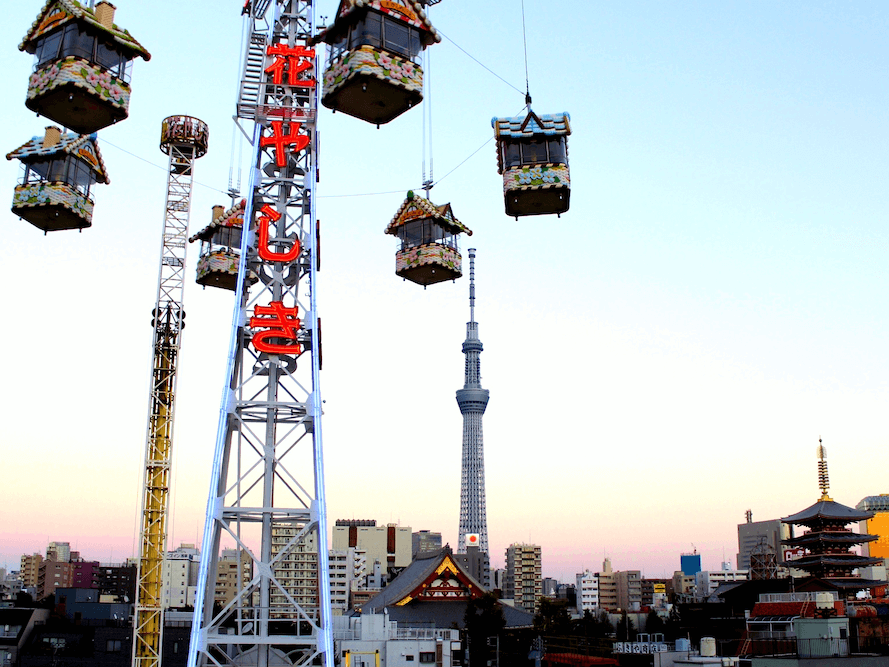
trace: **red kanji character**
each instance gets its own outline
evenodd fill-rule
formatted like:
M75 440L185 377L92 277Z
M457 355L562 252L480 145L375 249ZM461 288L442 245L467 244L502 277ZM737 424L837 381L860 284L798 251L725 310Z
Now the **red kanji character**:
M271 317L250 317L250 328L264 327L254 334L251 341L256 350L272 354L301 354L301 348L297 340L297 332L301 323L297 315L297 307L285 308L282 301L272 301L269 306L257 306L253 309L256 316L266 315ZM293 344L284 344L270 341L269 339L283 339L293 341Z
M264 136L260 138L260 142L261 146L274 146L275 152L276 165L283 168L286 164L286 146L293 145L292 152L296 153L308 146L310 139L309 135L299 134L298 124L296 132L291 131L289 134L284 134L283 127L283 121L271 121L272 133L270 136Z
M316 83L314 79L300 79L298 74L313 68L313 61L307 59L314 59L315 51L302 46L290 47L285 44L271 44L267 49L267 55L275 55L275 61L263 71L273 74L273 84L282 85L285 66L288 74L288 85L296 87L313 88Z
M260 210L263 215L259 218L258 227L258 252L261 259L273 262L292 262L299 254L302 247L298 238L293 240L293 244L290 250L283 253L272 251L269 246L270 233L269 232L269 225L273 222L279 221L282 214L266 203Z

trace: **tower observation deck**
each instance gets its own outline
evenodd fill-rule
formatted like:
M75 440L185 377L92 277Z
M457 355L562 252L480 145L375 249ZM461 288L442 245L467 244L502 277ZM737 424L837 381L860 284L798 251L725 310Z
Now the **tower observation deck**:
M465 378L464 387L456 392L456 397L463 419L462 467L458 553L466 553L467 535L478 534L478 545L481 552L488 553L483 437L482 421L489 398L489 391L480 386L480 353L484 350L478 335L478 324L474 318L475 298L474 273L475 249L471 247L468 251L470 263L470 320L467 324L467 336L462 348L465 356Z

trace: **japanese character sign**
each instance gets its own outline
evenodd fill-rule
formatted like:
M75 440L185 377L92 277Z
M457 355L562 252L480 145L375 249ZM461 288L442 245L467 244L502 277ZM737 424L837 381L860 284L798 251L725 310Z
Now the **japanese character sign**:
M309 135L299 133L299 124L291 124L289 133L285 134L283 127L283 121L278 120L274 120L270 122L272 130L272 134L268 136L262 136L260 139L260 145L264 147L273 145L275 154L275 160L278 167L284 167L287 163L286 155L288 146L293 146L290 150L294 153L301 151L309 145L310 141Z
M285 69L287 73L287 85L295 87L314 88L316 79L299 77L301 73L313 68L313 61L315 54L314 49L310 49L303 46L289 46L283 43L271 44L267 49L267 54L275 56L275 60L266 68L264 72L272 74L272 80L274 84L279 85L283 84Z
M274 252L269 246L269 241L270 237L269 226L271 223L276 222L281 218L281 213L276 210L266 203L259 211L263 214L259 217L258 224L258 253L261 259L272 262L292 262L299 254L302 247L298 238L294 239L292 247L287 252Z
M250 317L250 327L259 330L254 333L251 341L256 350L272 354L301 354L301 348L297 340L297 333L301 323L297 315L297 307L285 308L282 301L272 301L269 306L263 306L257 305L254 309L254 317ZM282 344L281 339L293 342Z

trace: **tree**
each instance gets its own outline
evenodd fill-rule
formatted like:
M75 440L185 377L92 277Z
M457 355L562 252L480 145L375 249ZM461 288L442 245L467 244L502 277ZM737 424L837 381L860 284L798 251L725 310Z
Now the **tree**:
M646 618L645 629L646 633L652 634L659 633L664 633L665 629L665 622L655 610L651 610Z
M632 641L635 637L636 632L632 619L628 617L627 611L623 611L617 625L617 639L623 641Z
M470 660L470 664L474 667L485 667L488 655L488 638L500 635L505 627L506 623L501 604L493 594L487 593L483 596L471 600L467 605L464 617L464 630L468 645Z
M544 597L540 599L537 613L534 618L534 629L537 633L555 636L564 636L570 634L571 624L570 616L564 603Z

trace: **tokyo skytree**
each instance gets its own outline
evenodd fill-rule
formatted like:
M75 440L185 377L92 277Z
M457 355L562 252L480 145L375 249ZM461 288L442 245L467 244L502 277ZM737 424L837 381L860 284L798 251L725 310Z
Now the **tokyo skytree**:
M463 419L462 471L458 553L465 553L467 545L478 546L481 552L488 553L482 420L489 398L489 391L480 387L480 354L484 348L478 337L478 324L474 318L475 298L474 271L475 249L471 247L468 251L470 263L470 320L467 324L467 336L462 348L465 356L465 378L464 387L456 392L456 397Z

